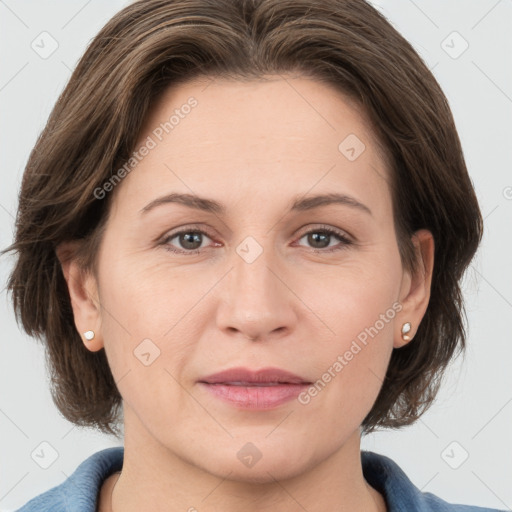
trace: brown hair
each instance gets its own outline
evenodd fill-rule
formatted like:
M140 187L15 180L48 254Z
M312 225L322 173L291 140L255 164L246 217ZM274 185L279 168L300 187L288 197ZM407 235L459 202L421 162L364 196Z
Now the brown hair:
M258 79L265 75L296 71L332 84L364 109L389 162L395 228L403 266L411 271L417 268L411 235L422 227L431 231L435 241L435 258L429 306L412 342L393 351L385 381L378 398L362 424L366 433L378 427L399 427L414 422L434 400L444 370L451 358L465 346L464 307L459 283L482 238L483 222L449 106L438 82L412 47L376 9L363 0L145 0L130 4L112 18L89 45L56 104L28 159L21 187L14 244L2 252L16 251L17 259L8 283L17 317L28 334L44 339L51 375L53 401L66 419L80 426L93 426L104 432L118 434L119 411L122 400L111 373L104 351L91 352L85 348L75 326L69 295L55 248L65 240L81 240L80 255L84 270L95 271L95 261L113 193L99 201L93 193L130 157L150 107L165 88L197 76L230 77L237 80Z

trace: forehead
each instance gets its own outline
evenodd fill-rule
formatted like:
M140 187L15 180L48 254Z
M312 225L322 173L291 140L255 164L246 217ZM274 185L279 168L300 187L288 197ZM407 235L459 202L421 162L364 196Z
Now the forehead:
M174 135L168 144L174 142L174 151L200 146L207 146L224 139L228 142L234 139L244 143L244 147L253 147L263 141L271 141L277 152L281 148L275 144L282 140L302 140L318 146L320 137L333 150L333 143L347 135L346 130L375 145L374 135L365 113L354 100L330 84L308 77L270 75L259 79L239 81L232 79L202 77L172 86L165 90L153 105L142 128L139 143L148 134L165 144L168 135ZM194 137L190 137L190 130L194 130ZM337 143L334 148L338 157ZM330 132L331 137L324 138ZM326 159L333 154L326 154Z
M151 148L123 181L122 188L127 188L127 195L137 190L137 197L148 198L164 191L178 191L210 196L212 191L225 195L222 199L237 201L232 192L242 193L249 186L254 195L270 195L278 190L282 198L288 189L291 195L303 193L314 187L316 193L344 185L344 192L361 197L373 192L381 194L385 177L384 162L368 120L356 103L330 85L310 78L278 75L250 81L239 81L216 78L202 78L169 87L153 105L142 128L135 150L146 146Z

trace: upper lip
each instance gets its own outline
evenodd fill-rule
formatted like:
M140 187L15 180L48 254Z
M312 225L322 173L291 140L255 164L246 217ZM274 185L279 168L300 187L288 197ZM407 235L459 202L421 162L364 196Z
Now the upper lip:
M240 367L235 367L208 376L199 380L199 382L214 384L222 383L227 384L231 384L235 383L240 384L275 383L302 384L309 384L312 383L303 378L283 369L269 367L256 370L252 370L248 368Z

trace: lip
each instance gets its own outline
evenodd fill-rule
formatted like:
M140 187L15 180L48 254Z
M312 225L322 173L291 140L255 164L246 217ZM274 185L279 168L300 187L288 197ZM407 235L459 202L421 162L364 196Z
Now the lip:
M219 399L239 409L263 410L275 408L295 398L312 383L290 372L277 368L266 368L254 371L246 368L238 367L213 374L198 381L199 385Z
M228 385L239 384L245 384L250 385L270 383L291 384L311 384L311 382L301 377L283 369L271 367L254 370L242 367L236 367L213 374L199 380L199 382L210 384L224 384Z

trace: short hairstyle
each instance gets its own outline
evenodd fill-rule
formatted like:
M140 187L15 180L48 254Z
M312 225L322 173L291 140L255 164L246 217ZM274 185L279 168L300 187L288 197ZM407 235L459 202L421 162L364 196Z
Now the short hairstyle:
M366 115L389 168L395 232L403 267L413 272L419 267L411 237L417 229L430 229L436 243L430 302L413 341L393 351L381 391L362 425L364 433L380 428L397 428L414 422L433 402L446 366L465 346L464 305L459 282L482 240L483 221L448 102L434 76L417 53L379 11L363 0L145 0L127 5L106 24L88 46L56 104L28 159L21 185L14 241L4 252L16 251L16 260L8 282L17 319L27 333L44 341L51 378L53 401L65 418L78 426L94 427L106 433L119 434L119 412L123 401L109 367L104 350L89 352L76 329L68 289L55 250L62 241L79 240L78 258L84 271L96 272L98 250L114 193L98 200L93 192L129 160L151 107L166 88L197 77L229 78L240 81L260 79L266 75L296 72L330 84L355 102Z

